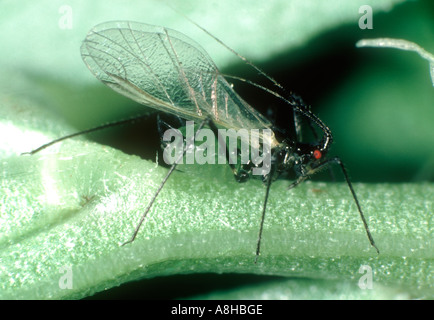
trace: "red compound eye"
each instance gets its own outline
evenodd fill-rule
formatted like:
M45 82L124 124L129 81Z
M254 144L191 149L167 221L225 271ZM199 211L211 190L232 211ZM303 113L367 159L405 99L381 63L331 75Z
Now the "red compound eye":
M313 153L314 158L318 160L319 159L323 156L322 155L321 151L317 150L316 149Z

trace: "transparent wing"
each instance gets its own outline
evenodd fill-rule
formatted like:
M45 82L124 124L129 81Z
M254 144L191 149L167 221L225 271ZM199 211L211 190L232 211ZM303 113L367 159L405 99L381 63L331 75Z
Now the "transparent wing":
M218 126L237 129L254 129L271 128L271 123L249 105L233 91L230 85L220 73L214 63L205 51L195 42L179 32L161 27L126 21L104 23L96 26L88 34L81 47L81 53L84 61L93 74L106 85L118 92L140 103L150 107L174 114L188 120L202 119L210 115Z

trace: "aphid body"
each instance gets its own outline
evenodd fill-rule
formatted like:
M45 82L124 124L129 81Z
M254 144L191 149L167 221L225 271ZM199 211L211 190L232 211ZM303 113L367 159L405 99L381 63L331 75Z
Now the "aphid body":
M340 158L325 158L332 142L332 135L330 130L296 95L286 99L277 93L260 86L256 85L285 102L293 110L294 115L303 116L322 131L322 139L313 143L305 143L294 137L283 139L280 143L275 136L272 123L242 99L232 88L206 52L195 42L181 33L167 28L126 21L118 21L100 24L93 28L86 37L81 48L82 57L91 72L107 86L139 103L157 110L169 113L186 120L192 120L201 123L200 129L207 125L213 128L248 129L270 129L272 133L270 139L271 155L270 169L261 177L266 185L266 191L256 251L256 260L259 255L263 224L265 217L266 205L271 183L281 175L291 171L295 173L296 179L289 187L293 188L321 169L331 164L338 164L341 168L357 206L371 245L377 250L353 188ZM231 167L238 182L247 181L256 165L251 162L246 164ZM133 241L154 201L177 164L175 161L148 206L128 243ZM276 81L255 67L275 85L281 87Z

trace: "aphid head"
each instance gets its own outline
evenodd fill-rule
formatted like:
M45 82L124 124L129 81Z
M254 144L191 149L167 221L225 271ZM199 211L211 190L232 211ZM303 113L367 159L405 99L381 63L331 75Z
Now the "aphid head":
M300 142L296 143L288 143L288 141L284 141L281 145L281 147L279 151L275 153L275 161L278 165L277 172L292 174L289 172L294 172L297 177L308 175L311 170L316 168L326 161L326 156L328 149L324 149L321 144L304 143Z
M314 144L303 143L299 143L296 145L296 149L295 151L298 156L298 161L300 165L305 165L314 163L318 163L323 161L327 152L327 149L323 149L322 146Z

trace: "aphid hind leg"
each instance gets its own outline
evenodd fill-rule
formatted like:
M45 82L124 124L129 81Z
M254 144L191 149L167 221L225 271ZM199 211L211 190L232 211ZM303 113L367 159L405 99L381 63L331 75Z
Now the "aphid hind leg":
M132 235L130 239L121 245L123 246L134 241L149 211L165 184L180 162L183 158L187 150L187 147L185 147L182 154L179 156L171 166L165 177L163 179L147 206ZM202 121L197 130L194 139L198 133L206 124L210 122L210 118L208 117Z

